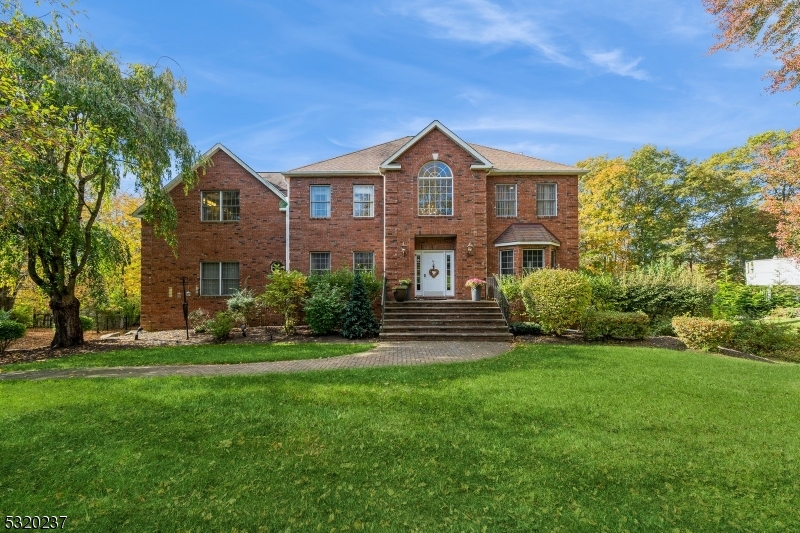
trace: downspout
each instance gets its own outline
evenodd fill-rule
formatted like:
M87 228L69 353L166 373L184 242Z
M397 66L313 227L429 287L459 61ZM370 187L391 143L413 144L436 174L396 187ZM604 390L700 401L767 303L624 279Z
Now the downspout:
M290 191L290 179L287 179L286 210L286 227L285 244L286 248L285 255L285 268L287 272L290 270L290 203L289 199Z

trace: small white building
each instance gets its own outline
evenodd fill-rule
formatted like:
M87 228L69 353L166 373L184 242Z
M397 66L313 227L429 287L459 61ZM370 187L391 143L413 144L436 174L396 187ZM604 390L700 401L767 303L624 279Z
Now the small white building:
M772 258L774 259L756 260L746 262L745 269L747 285L762 286L787 285L790 286L800 286L800 262L792 259L782 258Z

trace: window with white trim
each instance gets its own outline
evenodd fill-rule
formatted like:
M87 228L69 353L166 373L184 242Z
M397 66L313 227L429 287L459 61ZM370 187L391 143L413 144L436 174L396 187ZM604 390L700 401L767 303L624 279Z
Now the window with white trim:
M496 217L517 217L517 187L513 184L497 184L495 191L495 197Z
M330 252L310 252L310 269L309 271L310 275L330 273L331 267L331 257Z
M424 164L418 175L418 216L453 216L453 175L451 169L445 164L440 161L432 161Z
M239 289L239 262L203 262L201 265L201 283L200 292L201 296L226 296Z
M553 183L541 183L537 185L537 216L546 217L553 216L557 216L557 184Z
M353 216L357 218L366 218L374 216L374 185L353 185L353 208L354 206Z
M223 222L240 220L240 214L239 191L201 191L201 221L219 221Z
M370 272L374 272L374 252L354 252L353 257L354 271Z
M311 201L310 206L311 218L330 218L331 214L331 187L328 185L321 186L310 186L310 193Z
M544 249L523 249L523 271L527 273L533 270L544 268Z
M500 275L514 275L514 250L501 250L500 253Z

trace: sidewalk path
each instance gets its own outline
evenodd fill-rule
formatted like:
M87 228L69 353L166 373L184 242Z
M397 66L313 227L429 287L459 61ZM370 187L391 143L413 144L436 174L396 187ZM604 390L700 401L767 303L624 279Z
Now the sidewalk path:
M513 345L504 342L418 341L401 342L381 342L373 349L362 353L321 359L314 359L237 364L183 365L91 368L59 370L0 372L0 380L35 380L69 378L117 378L138 377L251 375L273 373L285 373L324 370L336 370L360 368L474 361L497 356L510 350Z

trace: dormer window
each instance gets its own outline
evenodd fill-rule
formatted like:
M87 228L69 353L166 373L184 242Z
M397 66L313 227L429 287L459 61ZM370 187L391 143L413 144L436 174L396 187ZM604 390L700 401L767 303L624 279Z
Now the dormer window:
M453 174L449 166L440 161L432 161L424 164L418 175L418 216L453 216Z

